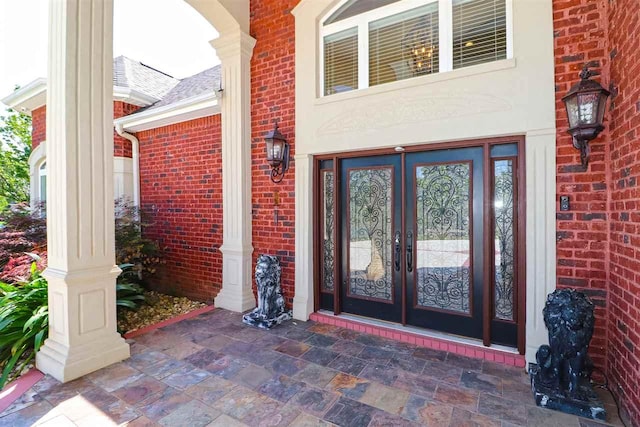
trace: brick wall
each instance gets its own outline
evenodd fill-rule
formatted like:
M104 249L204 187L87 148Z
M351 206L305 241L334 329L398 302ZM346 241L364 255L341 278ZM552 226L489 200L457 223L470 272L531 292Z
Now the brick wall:
M130 141L120 136L114 131L114 156L119 157L125 157L132 158L132 149ZM139 109L140 107L120 101L114 101L114 111L113 113L114 119L122 117L133 113Z
M150 213L153 222L143 230L146 236L156 239L164 249L164 257L166 264L160 267L153 281L158 290L210 302L222 287L222 256L218 249L222 243L222 194L220 116L216 115L150 130L139 132L140 152L141 203L144 210Z
M250 33L257 41L253 54L251 65L251 88L252 100L251 104L252 126L252 190L254 266L257 255L265 253L279 255L282 266L282 281L283 291L287 305L291 306L294 293L294 235L295 176L293 160L281 184L273 184L269 177L270 170L265 160L263 136L273 128L274 119L279 121L280 130L291 145L291 158L295 150L294 120L295 108L294 42L295 22L290 12L299 0L252 0L250 6ZM274 221L274 191L279 193L279 221L277 226Z
M557 211L557 286L576 288L588 294L596 305L596 325L590 353L597 367L605 368L607 334L608 214L607 202L608 198L607 172L608 156L608 134L604 132L590 143L591 152L588 170L582 171L578 150L572 147L571 137L567 132L568 124L562 98L579 79L578 73L586 61L596 61L604 71L605 81L608 62L606 55L606 37L607 21L606 0L553 0L554 24L557 142L557 195L569 195L572 209L566 212Z
M35 149L41 142L46 140L46 106L42 106L32 111L32 148ZM117 135L114 130L114 156L125 157L131 157L131 143L126 139ZM119 101L114 101L114 119L122 117L133 113L141 107Z
M558 285L577 288L589 294L597 305L597 325L591 353L598 367L605 368L612 390L620 399L623 412L634 425L640 425L640 216L640 192L637 187L640 172L640 4L636 0L554 0L554 15L556 70L558 194L569 194L572 199L572 211L557 213ZM605 131L590 144L592 152L589 168L585 173L579 166L578 152L571 147L570 137L566 134L567 120L560 99L578 79L577 74L581 65L588 61L597 61L602 72L601 81L612 93L610 107L605 117Z
M39 144L46 139L46 106L42 106L32 111L32 149L36 149Z
M609 113L610 157L611 218L609 243L610 253L609 292L609 327L608 372L612 387L619 395L626 411L635 425L640 425L640 191L638 187L640 183L640 2L636 0L617 0L608 2L609 33L607 53L610 59L610 79L612 90L612 101Z

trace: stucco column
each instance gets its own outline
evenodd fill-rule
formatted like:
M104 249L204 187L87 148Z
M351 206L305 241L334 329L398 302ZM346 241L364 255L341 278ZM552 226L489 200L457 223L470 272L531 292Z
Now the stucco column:
M543 129L526 133L526 217L527 224L526 239L526 307L526 359L528 363L536 363L535 355L540 345L548 343L548 333L543 317L542 311L546 302L547 295L555 290L556 286L556 129Z
M112 65L113 0L50 0L49 5L49 54L47 105L47 152L48 186L47 191L48 267L44 274L49 284L49 335L36 358L37 368L61 381L68 381L129 357L129 347L116 330L115 279L120 271L114 264L113 146Z
M223 199L223 244L220 249L223 255L223 281L221 290L215 299L215 306L238 312L249 310L257 305L252 290L251 260L253 249L252 245L251 184L251 125L250 104L251 100L250 61L256 40L238 29L227 33L211 42L221 62L221 74L223 93L221 104Z
M295 201L295 293L293 303L293 317L299 320L306 321L314 310L313 247L313 217L312 212L313 178L313 156L305 154L295 154L295 192L296 196Z

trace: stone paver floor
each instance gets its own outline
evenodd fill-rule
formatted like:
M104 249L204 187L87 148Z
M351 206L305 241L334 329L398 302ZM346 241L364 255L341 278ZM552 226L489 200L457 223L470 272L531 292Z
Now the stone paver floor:
M0 426L104 426L115 425L144 426L323 426L332 425L362 427L367 426L506 426L523 425L576 427L598 426L602 424L534 406L528 377L522 370L411 345L314 322L289 322L268 332L242 325L240 315L218 309L193 319L183 321L131 340L132 358L67 384L61 384L47 376L0 416ZM613 420L617 419L614 406L607 406Z

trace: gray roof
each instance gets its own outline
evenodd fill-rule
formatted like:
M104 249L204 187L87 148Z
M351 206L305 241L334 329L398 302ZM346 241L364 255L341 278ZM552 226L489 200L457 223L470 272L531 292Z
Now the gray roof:
M113 68L114 69L113 82L114 86L126 87L160 100L170 92L174 87L180 83L180 80L139 62L123 56L119 56L114 59Z
M220 86L220 66L218 65L194 75L183 79L176 85L159 101L147 108L149 110L176 103L176 102L209 92L216 92Z

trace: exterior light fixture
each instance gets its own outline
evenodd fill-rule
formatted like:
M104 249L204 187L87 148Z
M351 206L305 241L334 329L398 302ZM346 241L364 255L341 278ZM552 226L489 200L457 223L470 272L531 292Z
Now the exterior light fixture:
M290 147L283 135L279 131L277 122L276 122L273 130L268 133L265 137L265 146L267 161L271 167L271 179L274 183L278 183L282 181L284 174L288 169L289 165L289 155Z
M580 151L580 155L582 166L586 170L589 159L589 151L588 142L596 137L604 129L603 121L607 98L611 93L605 89L597 82L589 79L599 73L589 70L590 64L586 63L580 73L581 80L571 87L570 91L562 98L566 108L569 124L568 133L572 135L573 139L573 146Z
M436 60L434 53L434 35L431 29L431 21L427 22L426 17L424 17L404 36L402 44L405 52L405 56L407 63L414 75L418 76L428 74L433 71L433 65Z

